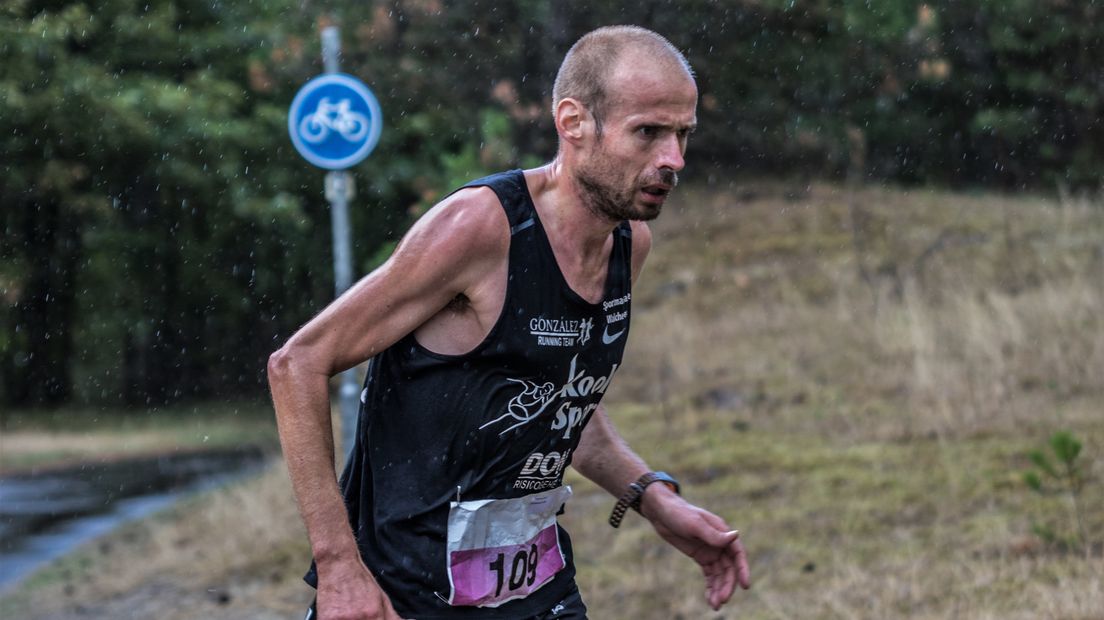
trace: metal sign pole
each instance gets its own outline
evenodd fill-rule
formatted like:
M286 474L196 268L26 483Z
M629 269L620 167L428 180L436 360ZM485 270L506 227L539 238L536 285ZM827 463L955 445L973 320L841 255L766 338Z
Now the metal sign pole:
M351 230L349 225L348 202L354 191L352 176L344 170L337 170L327 173L325 183L325 194L331 205L335 285L335 297L340 297L352 284ZM347 459L351 452L355 441L358 404L358 385L356 369L352 367L341 374L339 400L341 420L341 452ZM340 40L338 27L330 26L323 29L321 34L322 50L325 74L339 73Z
M339 72L340 40L338 28L332 26L322 29L321 38L325 74L311 79L299 89L288 108L288 133L294 148L312 165L330 171L325 178L325 195L331 206L333 239L335 292L339 297L354 283L348 205L354 194L353 177L347 170L367 157L378 144L382 129L382 111L378 101L368 86L353 76ZM355 443L358 406L358 383L355 368L342 373L338 398L342 433L338 450L347 458Z

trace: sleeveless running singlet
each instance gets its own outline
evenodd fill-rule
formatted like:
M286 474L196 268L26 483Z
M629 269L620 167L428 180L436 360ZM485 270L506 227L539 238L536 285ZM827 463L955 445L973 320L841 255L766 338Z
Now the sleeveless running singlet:
M490 186L506 211L511 229L508 275L503 311L489 334L474 350L462 355L441 355L422 347L411 334L370 360L360 406L356 444L340 482L362 558L403 618L522 618L548 610L572 587L574 575L570 539L554 521L571 491L560 486L583 429L606 390L621 361L630 319L631 229L626 222L614 230L604 295L600 303L590 304L570 289L560 270L520 169L476 180L464 187ZM313 566L305 579L317 586Z

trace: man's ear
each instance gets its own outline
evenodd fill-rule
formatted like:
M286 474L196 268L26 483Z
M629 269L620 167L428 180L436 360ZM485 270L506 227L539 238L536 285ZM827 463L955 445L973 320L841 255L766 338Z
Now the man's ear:
M565 141L580 147L586 140L588 135L592 134L595 128L593 118L587 109L578 101L572 98L564 98L556 106L554 115L555 125L561 141Z

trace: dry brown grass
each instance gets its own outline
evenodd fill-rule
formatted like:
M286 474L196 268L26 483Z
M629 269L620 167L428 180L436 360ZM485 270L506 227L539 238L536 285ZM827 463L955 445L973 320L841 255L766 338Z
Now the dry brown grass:
M20 431L5 432L0 440L0 473L31 468L40 463L54 464L100 457L106 453L128 455L163 451L177 447L176 442L162 433L154 431L127 433L123 438L115 430L96 433L74 433L24 430Z
M692 481L691 494L744 530L758 582L726 612L712 615L703 604L692 566L656 545L645 523L618 534L611 545L601 519L609 501L579 502L569 517L581 558L580 579L597 618L1104 618L1104 564L1100 551L1104 523L1104 296L1104 203L869 189L853 195L840 188L816 185L798 202L786 198L784 188L767 185L691 195L656 227L656 256L634 300L634 334L625 366L610 394L616 419L634 447ZM1032 534L1032 523L1050 524L1071 535L1075 530L1065 498L1032 496L1019 481L1031 451L1058 428L1070 428L1086 442L1086 464L1095 483L1082 498L1095 545L1092 557L1047 546ZM857 244L851 228L856 211L863 225Z
M202 406L182 405L166 409L141 412L87 409L70 409L47 411L0 412L0 475L31 472L91 461L102 461L184 450L196 450L251 445L272 449L277 443L275 424L267 403L249 401L227 402Z
M616 412L624 432L655 463L670 463L687 484L687 497L714 509L742 530L753 568L753 590L739 593L727 609L715 615L705 606L697 573L691 563L659 544L644 521L634 517L613 536L604 521L612 502L588 482L573 479L579 493L565 519L576 545L580 579L594 618L1099 618L1104 599L1100 584L1104 566L1098 545L1089 561L1076 550L1052 549L1030 534L1033 521L1048 523L1072 533L1072 515L1063 499L1031 495L1019 480L1032 439L990 435L959 439L855 440L848 435L837 438L802 432L747 430L735 413L694 409L676 417L674 429L649 406L623 406ZM1104 488L1087 489L1082 499L1092 510L1092 539L1099 542L1104 531ZM1091 458L1093 475L1099 480L1104 468L1098 447ZM1090 445L1100 446L1104 436L1099 427L1088 436Z
M798 203L786 199L781 188L767 186L731 192L699 192L682 200L683 207L657 225L655 258L634 300L634 333L626 363L610 397L626 401L663 402L673 407L731 401L761 424L779 424L778 428L815 430L860 439L897 439L932 433L954 436L1051 424L1070 401L1099 399L1104 390L1104 243L1104 206L1088 202L1054 203L1035 198L948 195L925 190L907 193L874 188L852 196L837 187L816 186ZM863 209L862 252L854 250L848 204L852 201ZM857 265L860 261L871 276L864 282Z
M633 337L607 402L620 429L649 462L684 479L687 497L715 510L741 529L752 560L754 585L718 614L707 610L693 564L661 544L645 522L633 516L615 533L604 522L613 500L573 474L577 495L564 519L577 547L579 581L594 618L1008 618L1101 619L1104 610L1104 312L1104 205L1097 202L870 188L851 194L839 187L815 185L796 199L783 186L766 184L731 188L702 187L688 191L657 224L655 253L634 298ZM281 466L260 480L194 502L165 517L129 528L47 572L16 602L40 611L27 617L74 617L79 606L111 617L124 604L159 611L156 617L294 618L310 595L297 581L309 555ZM1032 495L1020 481L1030 451L1061 427L1081 437L1091 482L1082 497L1091 550L1047 544L1031 534L1034 522L1071 534L1072 510L1064 497Z

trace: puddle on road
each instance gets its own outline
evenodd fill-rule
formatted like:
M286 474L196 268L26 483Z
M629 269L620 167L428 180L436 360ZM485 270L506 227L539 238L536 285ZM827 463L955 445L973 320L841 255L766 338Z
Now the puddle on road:
M89 463L43 473L12 476L0 479L0 594L42 565L69 552L81 544L104 534L121 524L169 506L185 495L216 486L261 470L265 454L258 447L236 450L192 452L100 463Z

